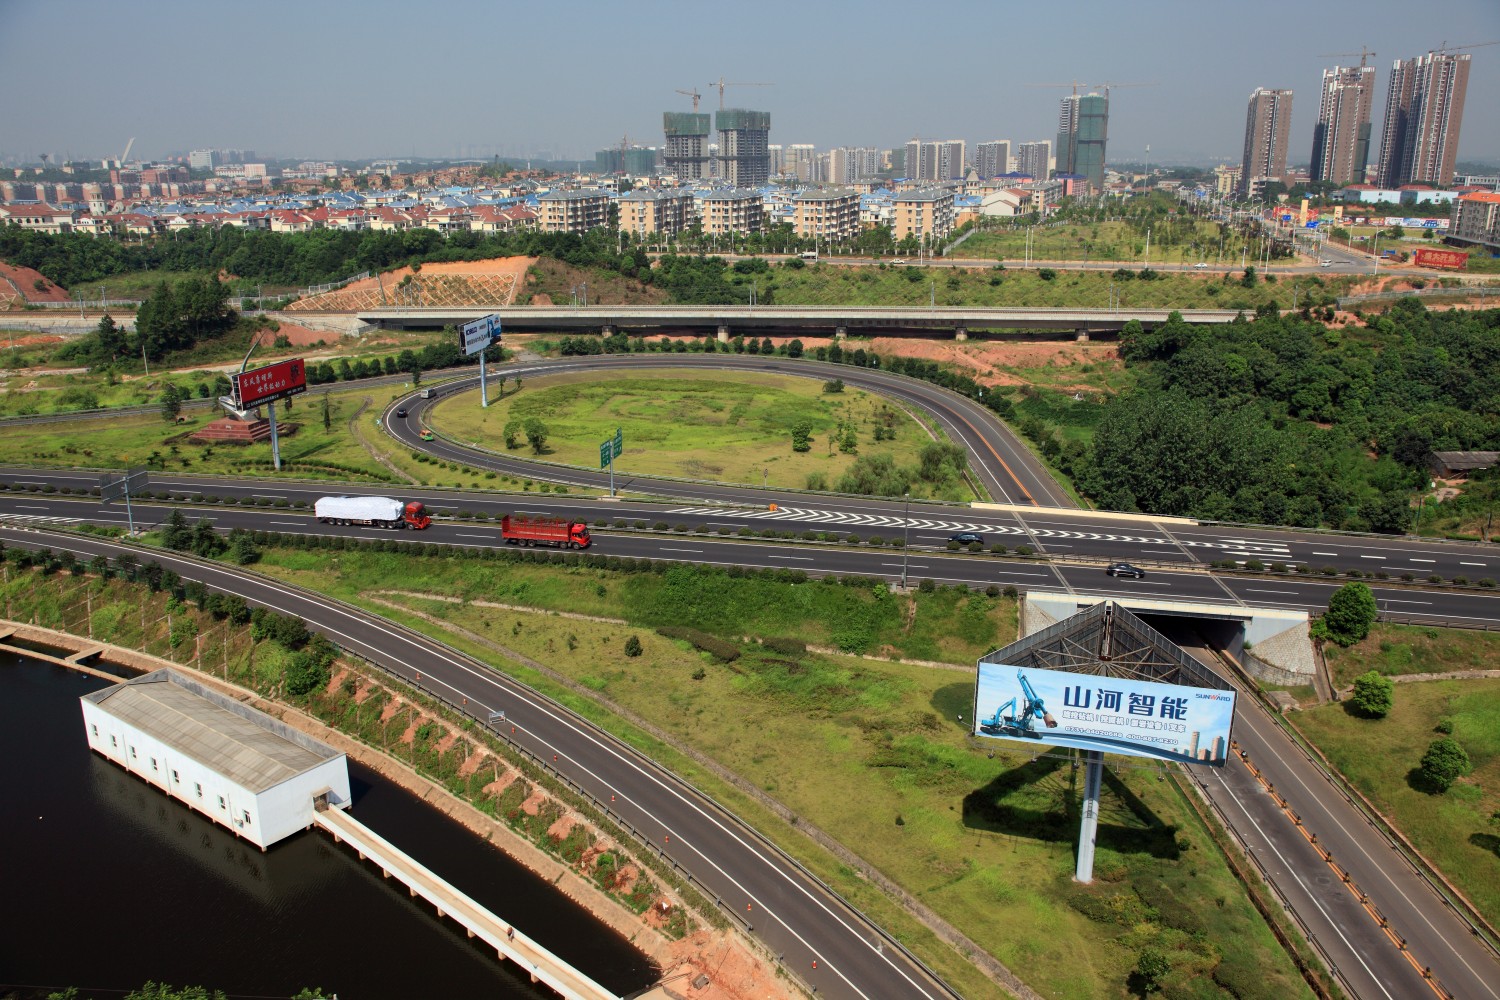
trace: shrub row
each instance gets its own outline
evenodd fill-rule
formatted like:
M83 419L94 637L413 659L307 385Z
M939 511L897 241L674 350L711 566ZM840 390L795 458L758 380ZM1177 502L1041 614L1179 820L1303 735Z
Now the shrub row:
M658 634L669 638L687 641L698 650L709 653L721 662L729 663L738 659L741 654L738 645L693 628L681 626L664 626L657 629Z

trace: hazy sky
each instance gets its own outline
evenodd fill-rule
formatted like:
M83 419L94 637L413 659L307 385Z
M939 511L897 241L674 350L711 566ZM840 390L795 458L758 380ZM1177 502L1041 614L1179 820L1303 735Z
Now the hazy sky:
M533 155L585 158L622 138L660 146L662 111L692 109L676 89L702 91L704 111L719 105L710 79L772 84L727 89L726 104L770 111L773 143L893 146L911 137L1053 139L1061 89L1028 86L1064 82L1156 83L1112 92L1108 158L1160 161L1240 161L1247 97L1256 86L1294 89L1291 162L1309 159L1321 68L1357 60L1319 54L1376 50L1375 145L1391 63L1432 49L1500 40L1498 0L1341 0L1038 2L954 0L944 3L820 0L732 3L637 0L494 0L222 3L199 0L0 0L0 156L117 157L134 135L134 156L150 158L203 147L247 147L263 157L363 158L380 156ZM1458 157L1500 164L1500 45L1474 49Z

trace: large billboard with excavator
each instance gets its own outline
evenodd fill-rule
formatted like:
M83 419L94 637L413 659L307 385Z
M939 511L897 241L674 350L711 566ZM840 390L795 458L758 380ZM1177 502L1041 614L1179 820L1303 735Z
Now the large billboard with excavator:
M1235 692L1159 682L980 662L974 717L974 735L1041 745L1067 747L1181 762L1222 766L1229 752Z

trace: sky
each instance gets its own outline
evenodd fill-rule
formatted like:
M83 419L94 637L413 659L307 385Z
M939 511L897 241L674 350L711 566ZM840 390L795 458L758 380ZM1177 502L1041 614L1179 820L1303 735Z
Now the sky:
M692 109L678 89L703 93L701 111L719 107L715 80L769 85L726 87L726 104L771 112L771 143L893 147L914 136L971 141L1054 139L1061 84L1151 84L1112 90L1108 156L1112 162L1239 163L1248 95L1258 86L1295 90L1290 163L1308 161L1322 68L1359 60L1324 54L1374 50L1376 146L1391 63L1439 47L1500 41L1498 0L1359 0L1267 0L1251 4L1214 0L1071 0L1065 3L957 0L931 6L886 0L735 3L677 0L471 0L217 3L200 0L0 0L0 160L118 157L134 136L133 158L157 158L198 148L249 148L263 158L482 157L592 159L593 151L622 142L661 145L662 111ZM1458 159L1500 164L1500 44L1473 49Z

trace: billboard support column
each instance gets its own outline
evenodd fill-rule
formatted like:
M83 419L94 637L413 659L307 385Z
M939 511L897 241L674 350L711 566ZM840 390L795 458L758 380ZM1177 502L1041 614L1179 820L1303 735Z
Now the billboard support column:
M279 472L282 467L280 458L275 406L274 402L267 404L267 411L270 428L270 438L274 469Z
M1085 782L1075 881L1089 885L1094 880L1092 875L1098 820L1099 803L1103 764L1103 751L1085 750L1084 754Z
M487 375L485 355L485 351L480 351L481 394L482 408L488 408L487 383Z

